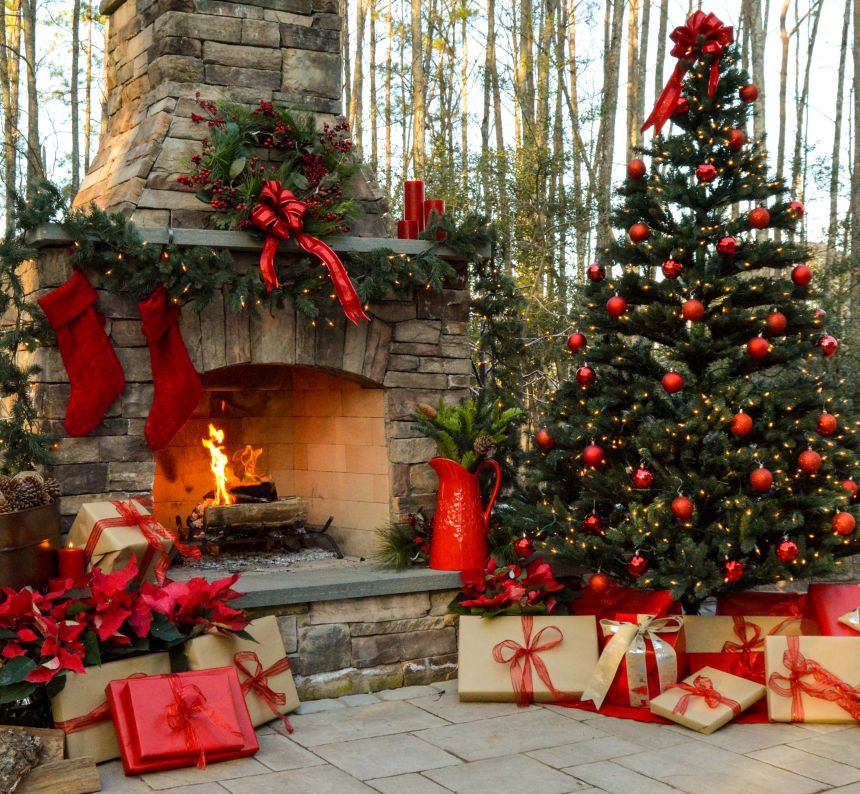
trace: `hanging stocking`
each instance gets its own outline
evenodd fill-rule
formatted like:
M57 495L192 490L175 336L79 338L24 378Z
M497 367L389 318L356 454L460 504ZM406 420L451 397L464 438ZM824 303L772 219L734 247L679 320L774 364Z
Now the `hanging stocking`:
M154 392L154 399L145 427L145 436L150 449L159 450L167 446L197 406L202 392L201 382L188 353L178 325L180 307L169 303L166 288L159 284L150 296L138 304L142 320L142 330L149 346Z
M65 418L66 431L72 437L85 436L98 425L107 409L124 389L125 381L122 367L104 330L104 319L93 307L98 295L83 273L77 269L66 283L37 300L56 334L60 353L72 388Z

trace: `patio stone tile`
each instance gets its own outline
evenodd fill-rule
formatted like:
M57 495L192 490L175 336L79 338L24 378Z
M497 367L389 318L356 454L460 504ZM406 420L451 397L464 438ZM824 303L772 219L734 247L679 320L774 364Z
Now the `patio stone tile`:
M530 752L526 754L541 762L559 769L576 765L612 759L641 752L646 749L642 746L621 738L607 735L603 737Z
M495 703L461 702L456 692L450 693L436 693L432 695L411 700L412 704L453 723L469 722L504 715L510 715L528 712L520 708L514 703ZM531 706L528 711L536 711L541 707Z
M332 698L327 698L323 699L306 701L301 702L297 709L291 713L290 718L296 715L304 715L344 708L347 704L343 702L343 698L336 699Z
M138 777L126 777L123 770L122 763L118 760L99 764L97 768L103 792L123 792L129 794L151 794L152 789Z
M830 794L860 794L860 783L855 783L842 787L830 789Z
M160 790L251 776L259 776L269 772L269 768L252 758L239 759L208 764L205 769L201 770L194 766L184 768L145 774L140 778L153 789Z
M223 782L225 786L232 794L315 794L374 794L374 790L343 772L329 765L310 768L273 773L261 778L248 778Z
M860 781L860 770L846 764L806 752L793 747L782 745L748 753L749 757L762 761L800 775L834 786L843 786Z
M175 788L168 789L169 794L228 794L227 790L219 783L215 782L194 785L182 786Z
M280 771L320 765L325 763L321 758L306 750L292 740L277 733L266 735L257 735L260 742L260 751L254 758L267 766L270 770Z
M447 794L451 791L419 774L411 773L408 774L366 781L370 785L383 794Z
M441 692L452 692L456 693L458 690L458 679L450 679L452 680L443 681L430 684L430 687Z
M666 794L673 791L671 787L610 761L602 761L571 768L565 771L582 781L611 794Z
M458 794L495 794L499 792L522 791L531 794L565 794L582 791L586 786L573 778L523 755L511 755L504 758L495 758L472 762L461 766L429 771L425 775Z
M353 707L370 705L377 702L380 700L376 695L369 693L359 693L361 694L345 695L338 699L341 702L348 707Z
M790 741L792 747L842 763L848 762L857 763L857 751L860 746L860 728L843 726L843 730L800 740Z
M410 700L436 694L436 690L432 686L416 685L394 689L382 690L376 693L380 700L387 701Z
M581 723L603 733L627 739L632 742L646 748L660 748L675 744L681 744L689 740L689 735L680 735L676 733L668 732L661 725L617 718L603 717L597 720L592 719L586 720Z
M810 735L801 728L790 724L768 723L759 724L730 724L710 735L700 735L678 726L671 726L670 731L676 729L688 739L694 736L696 740L738 753L748 753L757 750L786 743L794 743Z

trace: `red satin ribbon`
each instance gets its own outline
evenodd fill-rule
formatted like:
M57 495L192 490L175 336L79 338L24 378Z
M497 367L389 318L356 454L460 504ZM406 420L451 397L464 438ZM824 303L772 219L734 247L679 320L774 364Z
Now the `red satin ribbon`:
M534 691L532 673L532 665L540 678L557 700L563 697L554 687L545 664L539 654L556 646L562 642L563 634L557 626L547 626L540 630L532 640L533 616L527 615L520 617L524 639L524 645L512 639L504 640L493 647L493 657L496 662L510 666L510 675L517 702L520 707L528 706L533 700ZM547 632L556 632L558 637L540 644L542 636Z
M688 18L686 25L676 28L670 35L671 40L675 43L671 52L679 61L656 103L654 108L642 127L642 133L652 125L658 134L675 109L681 96L682 81L686 73L696 60L706 55L713 55L708 84L709 96L713 96L719 81L719 64L722 53L734 40L733 28L725 25L712 13L706 14L701 11L697 11Z
M75 733L89 728L112 719L108 702L106 700L86 714L73 718L64 721L54 722L54 728L63 730L65 734ZM126 677L129 679L146 677L146 673L134 673Z
M276 180L267 181L259 194L258 202L252 209L250 218L253 224L265 232L266 236L260 262L262 276L268 292L279 285L274 264L274 257L280 241L292 238L306 251L322 260L328 270L333 286L347 318L357 325L359 319L368 320L354 287L341 261L332 249L320 240L303 232L303 217L308 205L297 199L290 190L281 187L281 183Z
M803 695L836 703L854 719L860 722L860 686L852 687L821 666L818 662L804 657L800 651L800 637L790 635L787 639L787 648L783 655L783 664L790 675L775 672L770 675L768 682L769 688L778 694L792 699L791 718L793 722L802 722L804 718ZM811 676L811 681L802 680L807 676Z
M709 708L715 708L721 704L729 706L737 717L741 712L741 705L732 699L724 696L714 688L711 679L705 676L696 676L693 685L682 682L672 685L668 688L679 688L685 692L673 709L673 713L685 715L692 697L703 697Z
M282 720L288 733L293 733L293 728L286 715L277 710L277 706L283 707L286 703L286 693L274 692L269 686L268 679L290 669L289 659L285 657L264 670L262 663L256 653L252 651L241 651L234 654L234 663L240 675L246 678L240 683L243 694L247 695L251 690L266 703L274 715ZM254 665L254 673L244 666L245 661Z

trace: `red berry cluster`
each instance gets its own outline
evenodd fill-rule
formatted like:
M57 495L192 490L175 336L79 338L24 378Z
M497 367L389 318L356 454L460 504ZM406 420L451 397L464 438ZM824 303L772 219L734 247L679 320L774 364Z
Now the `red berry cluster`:
M334 125L324 124L322 133L319 139L320 143L324 146L329 147L338 152L346 154L352 150L353 142L348 138L349 124L345 121L341 121Z

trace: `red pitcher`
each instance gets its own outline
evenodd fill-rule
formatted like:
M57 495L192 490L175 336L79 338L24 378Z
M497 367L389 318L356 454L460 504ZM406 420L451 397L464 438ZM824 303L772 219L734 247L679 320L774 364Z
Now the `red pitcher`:
M430 555L430 569L459 571L484 567L488 555L487 534L489 517L501 485L501 468L496 460L486 459L481 461L475 473L471 473L456 461L447 458L435 457L428 462L438 476L439 484ZM493 469L495 476L494 488L486 508L482 508L478 472L485 465Z

